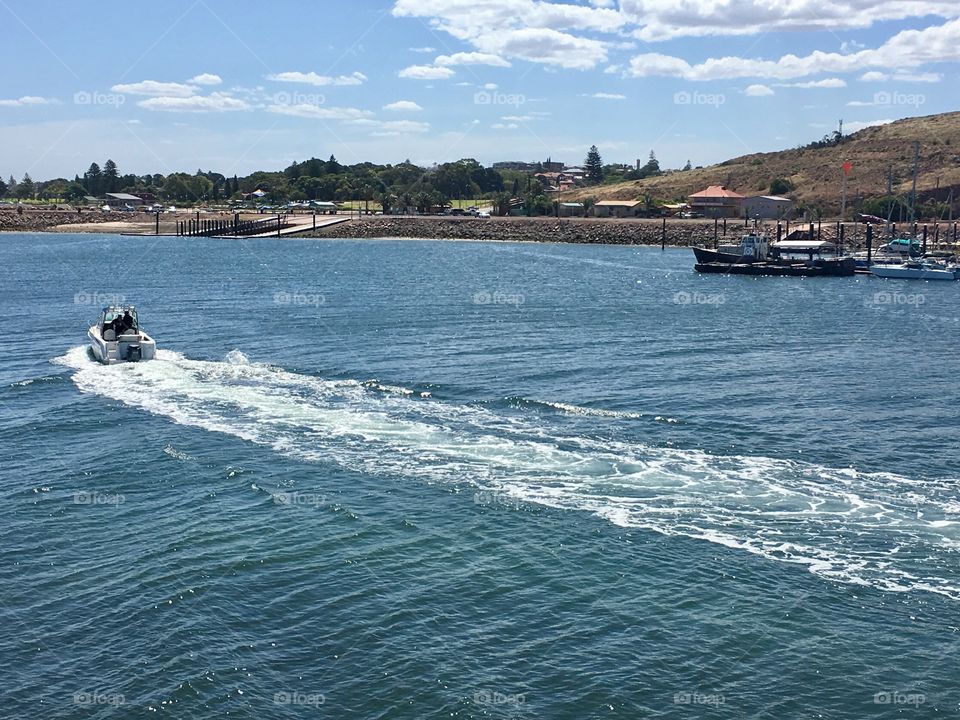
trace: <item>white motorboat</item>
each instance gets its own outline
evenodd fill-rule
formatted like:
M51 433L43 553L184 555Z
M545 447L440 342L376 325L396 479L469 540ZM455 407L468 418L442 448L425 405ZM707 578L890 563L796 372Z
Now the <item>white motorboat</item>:
M108 306L102 310L98 322L89 328L88 335L91 350L95 358L103 364L116 364L126 362L134 362L154 359L156 352L156 342L140 328L136 308L132 306Z
M871 267L871 272L878 277L897 279L942 280L958 280L956 269L947 265L927 259L911 261L894 264L876 264Z

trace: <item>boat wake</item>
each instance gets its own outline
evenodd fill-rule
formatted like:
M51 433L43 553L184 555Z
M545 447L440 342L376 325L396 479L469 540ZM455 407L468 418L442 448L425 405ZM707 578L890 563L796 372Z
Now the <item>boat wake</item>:
M782 562L801 565L822 578L894 591L929 591L960 600L960 502L955 501L954 481L917 479L886 473L865 473L776 458L710 455L704 452L564 434L542 413L501 411L382 390L354 380L327 380L252 362L235 350L220 362L192 360L172 351L159 350L155 361L106 367L90 360L85 347L76 347L54 361L71 369L73 381L82 392L107 397L185 425L234 436L301 460L334 463L347 469L377 475L410 477L430 482L467 483L483 492L480 496L594 513L617 525L712 542ZM549 403L565 413L576 406ZM589 413L603 424L605 414Z

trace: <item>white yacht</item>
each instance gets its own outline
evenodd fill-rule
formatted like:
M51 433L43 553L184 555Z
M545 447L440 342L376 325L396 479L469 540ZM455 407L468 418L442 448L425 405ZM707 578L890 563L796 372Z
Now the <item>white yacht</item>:
M874 264L871 268L871 272L878 277L897 279L943 280L958 280L957 268L928 259L922 259L894 264Z
M140 328L136 308L132 306L108 306L102 310L98 322L89 328L88 334L91 351L96 359L103 364L114 364L154 359L156 352L156 342Z

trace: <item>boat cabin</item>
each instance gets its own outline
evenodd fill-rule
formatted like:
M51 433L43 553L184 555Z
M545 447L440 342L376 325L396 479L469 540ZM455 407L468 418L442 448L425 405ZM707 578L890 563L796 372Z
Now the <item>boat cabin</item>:
M721 244L718 249L721 253L727 253L747 258L764 259L767 257L769 250L769 240L767 235L751 233L741 237L738 244Z
M773 244L774 253L780 257L787 256L802 256L806 255L812 261L815 256L820 257L824 255L836 255L837 251L837 246L833 243L826 241L792 240L783 240Z
M98 326L103 340L109 342L115 341L119 335L139 333L139 323L136 308L131 306L108 306L103 309L98 322Z

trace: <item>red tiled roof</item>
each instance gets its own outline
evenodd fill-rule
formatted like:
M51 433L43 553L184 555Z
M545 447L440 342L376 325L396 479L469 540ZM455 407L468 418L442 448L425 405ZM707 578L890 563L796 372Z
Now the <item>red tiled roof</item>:
M745 197L739 194L734 191L730 190L723 186L714 185L706 188L706 189L688 196L694 198L726 198L741 199Z

